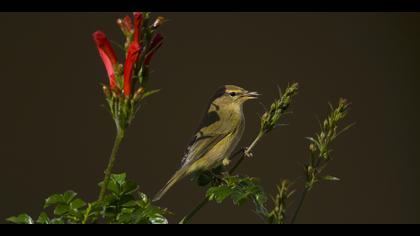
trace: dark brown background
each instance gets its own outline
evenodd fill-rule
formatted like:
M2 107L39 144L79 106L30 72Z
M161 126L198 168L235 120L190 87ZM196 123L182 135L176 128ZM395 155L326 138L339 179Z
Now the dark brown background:
M334 146L333 160L327 171L343 179L339 184L325 183L316 187L305 203L299 223L420 223L419 154L418 140L419 122L419 100L416 95L419 83L420 67L420 14L416 13L159 13L170 20L162 29L167 39L153 63L152 87L162 88L162 92L148 99L131 128L121 150L115 171L126 171L132 179L139 183L142 191L152 196L178 167L182 155L208 99L216 88L223 84L236 84L263 94L262 103L269 104L277 93L276 84L284 87L288 82L300 82L301 90L292 107L293 113L283 121L290 124L270 134L255 149L254 158L246 161L241 167L240 172L260 177L266 190L272 194L280 179L298 177L308 154L306 137L317 131L316 115L324 117L328 110L327 102L336 102L340 96L349 99L353 105L347 121L356 121L357 125L338 139ZM113 143L114 125L104 106L104 101L99 84L107 81L105 71L91 38L91 33L98 29L105 31L110 39L121 43L122 37L114 21L125 13L0 13L0 26L2 34L0 41L1 101L1 122L2 126L0 184L0 220L23 211L36 216L42 209L43 199L53 193L72 189L88 200L94 200L98 193L96 185L101 179ZM194 219L194 223L260 223L260 219L250 210L250 206L233 207L230 201L220 205L212 204L201 211ZM177 213L169 219L174 222L190 210L202 198L203 190L184 180L169 192L159 203ZM263 110L259 102L251 102L245 106L247 129L241 145L248 145L258 129L258 116Z

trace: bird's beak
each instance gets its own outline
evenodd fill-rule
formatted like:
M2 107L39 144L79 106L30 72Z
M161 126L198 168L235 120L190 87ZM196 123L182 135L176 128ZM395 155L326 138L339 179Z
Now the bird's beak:
M248 92L244 94L244 97L247 99L256 99L260 96L262 95L257 92Z

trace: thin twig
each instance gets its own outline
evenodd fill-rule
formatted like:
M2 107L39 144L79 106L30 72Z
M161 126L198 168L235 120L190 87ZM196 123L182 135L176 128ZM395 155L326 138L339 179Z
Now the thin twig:
M291 221L291 224L294 224L297 218L299 212L303 205L303 203L308 192L307 188L305 188L301 196L297 207Z

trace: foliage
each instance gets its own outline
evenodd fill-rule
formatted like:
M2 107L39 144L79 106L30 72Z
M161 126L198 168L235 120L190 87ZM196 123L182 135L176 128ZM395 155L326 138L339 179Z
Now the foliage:
M104 200L87 203L82 199L75 197L78 195L73 191L67 191L62 194L53 194L45 200L44 209L53 208L53 213L54 217L50 218L46 212L42 212L35 222L28 214L22 214L8 218L7 221L17 224L81 224L94 223L125 224L167 224L168 222L165 216L171 213L167 210L154 206L149 198L145 194L138 191L139 186L132 181L126 179L126 173L120 174L112 174L107 189L110 193L104 196ZM102 181L99 185L103 185Z
M339 178L329 175L321 176L322 171L324 170L327 164L331 159L330 155L332 151L330 148L331 143L342 133L349 129L353 124L346 126L343 130L338 130L338 126L339 122L345 118L348 112L350 104L344 99L340 99L336 108L335 108L330 104L331 111L328 117L320 125L321 131L313 137L306 137L310 142L309 148L310 154L310 159L304 170L306 179L305 189L310 190L314 187L313 186L321 180L330 181L339 181Z
M217 186L210 187L207 191L206 196L209 200L213 200L219 203L223 202L227 198L231 198L235 205L241 205L245 202L249 200L255 201L259 204L264 204L267 198L262 188L258 183L258 182L255 178L234 176L228 176L223 179L223 183Z
M274 101L271 105L268 111L267 111L262 115L260 125L260 132L267 133L271 131L278 126L279 121L281 117L285 114L291 103L293 98L297 94L298 88L298 83L294 83L288 86L283 94L279 88L279 98Z
M147 195L139 191L139 185L128 179L126 173L116 174L111 173L121 144L125 136L126 131L133 121L143 99L158 92L159 90L149 90L147 86L150 80L150 65L152 58L163 42L163 36L156 31L164 21L164 17L159 17L150 25L150 13L143 13L135 12L133 24L130 16L116 20L125 37L124 47L125 65L119 64L111 45L104 33L98 31L93 34L94 40L107 71L109 79L109 85L102 86L109 110L116 125L117 131L103 181L99 183L100 192L97 200L89 202L79 197L77 193L71 190L60 194L53 194L46 199L44 205L45 211L41 212L36 220L24 213L6 219L9 223L20 224L93 224L97 223L116 224L168 224L167 216L173 214L166 209L153 205ZM191 218L211 200L219 204L230 198L235 205L241 205L248 201L254 203L256 213L262 217L268 224L284 224L288 218L289 201L294 195L295 190L289 180L282 180L277 187L275 196L271 196L272 201L268 202L267 195L257 178L233 174L246 157L251 157L253 149L266 135L277 128L282 117L286 114L296 95L299 87L297 82L287 86L284 92L279 91L279 95L260 118L260 128L258 134L249 146L235 153L229 160L233 159L236 155L241 155L238 161L227 172L226 167L222 165L210 171L204 171L196 174L192 177L201 186L208 186L205 197L191 212L182 219L179 223L188 223ZM320 125L321 131L312 137L308 137L310 156L308 163L304 166L304 180L303 193L289 223L294 223L301 208L306 195L319 181L339 181L337 177L323 174L324 170L331 159L331 144L340 134L349 129L351 125L339 130L339 123L346 117L350 105L346 100L340 99L336 108L330 105L331 111L329 115Z
M276 196L272 199L274 206L270 212L264 211L257 211L257 213L262 214L266 218L268 223L271 224L284 224L285 222L286 216L287 204L290 197L294 194L295 190L290 190L291 184L288 180L283 180L277 187L277 192Z

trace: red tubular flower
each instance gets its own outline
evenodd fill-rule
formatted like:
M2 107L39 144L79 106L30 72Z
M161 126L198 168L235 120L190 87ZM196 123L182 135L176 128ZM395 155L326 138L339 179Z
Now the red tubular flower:
M141 52L141 48L139 43L137 41L133 41L128 50L126 61L124 67L124 93L127 98L131 93L132 81L133 70Z
M93 38L103 62L106 68L108 74L110 86L111 89L114 89L116 85L116 81L114 68L117 64L117 59L116 55L104 33L100 31L95 31L97 32L93 33Z
M152 59L157 50L162 46L163 42L163 36L159 33L158 33L153 37L152 41L150 45L150 49L146 56L144 63L147 66L149 66Z
M141 32L141 28L143 19L143 16L141 12L134 12L134 40L135 42L139 42Z

